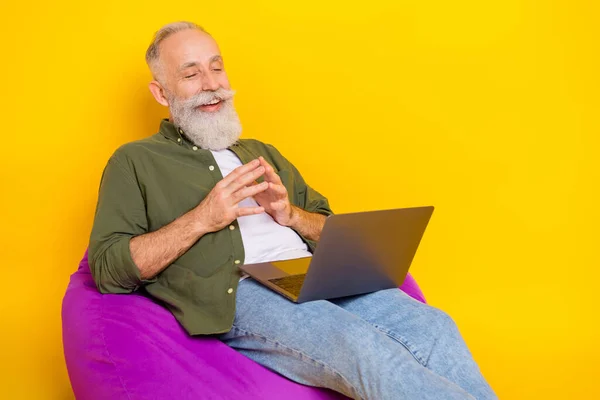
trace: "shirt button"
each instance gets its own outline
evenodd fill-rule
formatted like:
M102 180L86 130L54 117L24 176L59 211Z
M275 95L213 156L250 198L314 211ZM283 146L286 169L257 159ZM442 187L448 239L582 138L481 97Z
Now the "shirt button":
M183 131L180 127L179 130L178 130L180 134L183 134Z
M229 288L227 291L228 295L229 294L233 293L233 288Z
M240 264L240 260L235 260L234 263L237 264L235 265Z
M181 142L181 138L179 138L178 137L177 142Z
M214 170L214 166L212 165L211 165L208 167L210 171L213 171Z
M234 225L230 225L229 228L230 230L234 230L235 228L235 226Z
M195 152L196 150L197 152L198 148L197 146L193 146L192 148Z

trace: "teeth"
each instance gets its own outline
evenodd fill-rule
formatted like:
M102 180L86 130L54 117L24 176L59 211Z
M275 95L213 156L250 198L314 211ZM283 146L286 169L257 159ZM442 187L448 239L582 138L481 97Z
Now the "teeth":
M212 105L216 104L221 100L217 99L215 99L210 102L205 104L208 105Z

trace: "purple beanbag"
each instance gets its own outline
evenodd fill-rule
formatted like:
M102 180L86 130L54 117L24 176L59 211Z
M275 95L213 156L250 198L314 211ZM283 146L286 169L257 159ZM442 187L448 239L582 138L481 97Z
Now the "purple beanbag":
M76 399L104 400L109 399L233 399L237 398L267 400L284 399L323 400L344 399L345 397L331 391L301 385L291 381L265 368L211 337L191 337L182 328L169 311L149 298L137 293L126 295L100 294L97 290L89 270L87 251L76 272L72 276L62 304L63 345L69 376ZM400 289L423 303L424 297L413 278L409 275Z

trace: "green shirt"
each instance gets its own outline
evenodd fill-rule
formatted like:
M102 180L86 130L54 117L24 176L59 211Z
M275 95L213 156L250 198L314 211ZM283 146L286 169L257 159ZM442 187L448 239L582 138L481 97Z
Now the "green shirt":
M133 237L158 230L197 206L223 177L211 152L196 147L183 136L183 132L167 120L162 120L159 132L148 138L130 143L119 148L109 160L102 177L94 223L91 235L89 253L90 268L98 289L103 293L130 293L143 287L152 296L166 305L186 330L192 335L223 333L231 329L235 314L235 294L241 274L238 266L244 263L244 248L237 220L222 230L205 235L185 253L155 277L148 280L142 280L138 269L132 260L129 243ZM244 164L262 155L274 168L288 191L291 203L308 211L328 215L332 213L326 198L307 185L297 169L272 146L258 141L245 139L238 141L229 148ZM316 243L303 238L313 252Z

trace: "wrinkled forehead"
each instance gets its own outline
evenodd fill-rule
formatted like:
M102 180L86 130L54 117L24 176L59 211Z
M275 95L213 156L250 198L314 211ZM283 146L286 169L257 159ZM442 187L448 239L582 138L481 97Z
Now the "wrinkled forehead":
M192 63L200 65L208 65L216 59L220 59L220 50L217 43L209 34L193 29L178 32L170 36L160 44L160 62L165 71L169 73L175 73L179 70Z

